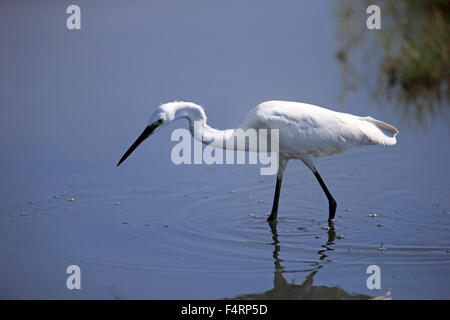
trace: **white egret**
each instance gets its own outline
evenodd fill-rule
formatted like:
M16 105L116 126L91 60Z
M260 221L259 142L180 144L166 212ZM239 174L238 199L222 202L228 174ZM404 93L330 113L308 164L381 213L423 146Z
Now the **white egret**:
M172 102L160 105L152 115L148 125L142 133L118 162L117 167L146 139L157 130L178 119L188 119L191 133L198 141L215 146L225 146L224 140L230 139L238 129L279 129L279 163L273 205L268 221L276 220L282 180L288 161L292 159L299 159L312 171L323 190L329 202L329 222L334 220L337 204L321 177L313 161L314 157L327 156L340 153L352 146L371 145L378 144L387 146L396 144L396 136L399 132L394 126L370 117L362 117L346 113L337 112L320 107L304 103L284 101L268 101L260 104L249 112L243 123L237 129L224 130L218 130L211 127L206 123L206 116L202 107L192 102ZM194 124L197 120L200 126Z

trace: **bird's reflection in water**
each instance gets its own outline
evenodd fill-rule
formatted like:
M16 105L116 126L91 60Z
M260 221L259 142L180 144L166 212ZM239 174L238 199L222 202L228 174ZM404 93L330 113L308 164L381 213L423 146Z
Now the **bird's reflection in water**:
M320 299L369 299L373 297L361 294L352 294L337 286L333 287L323 286L314 286L313 283L315 274L324 266L319 262L331 262L328 258L327 252L334 250L332 247L336 235L333 223L329 225L328 237L327 241L318 252L320 258L313 270L309 273L304 282L300 284L290 283L284 277L285 270L283 265L281 264L283 260L279 258L280 250L280 246L279 235L277 231L277 221L269 222L270 231L271 229L274 248L273 254L274 264L274 287L271 289L262 293L246 294L239 295L233 298L236 299L283 299L287 300L292 299L309 299L313 300Z

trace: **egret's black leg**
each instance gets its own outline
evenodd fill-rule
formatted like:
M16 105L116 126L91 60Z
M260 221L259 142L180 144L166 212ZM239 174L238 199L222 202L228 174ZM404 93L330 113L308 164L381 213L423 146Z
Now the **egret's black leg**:
M289 160L281 157L280 156L279 161L276 185L273 204L272 210L270 215L267 220L269 222L275 221L277 218L277 214L280 194L282 181L284 172L286 168L288 161Z
M333 221L335 215L337 204L335 200L329 191L321 177L318 171L313 171L314 174L322 188L326 195L329 202L329 216L328 221Z
M277 177L277 179L274 197L273 205L271 213L267 220L268 222L276 220L277 216L278 206L280 193L282 181L282 175L281 177Z

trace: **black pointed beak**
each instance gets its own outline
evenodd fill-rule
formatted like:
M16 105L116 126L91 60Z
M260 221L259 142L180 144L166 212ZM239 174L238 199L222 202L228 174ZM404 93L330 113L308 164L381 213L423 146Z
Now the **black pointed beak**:
M161 123L155 122L148 126L147 126L141 134L131 146L125 153L117 164L117 168L142 142L148 138L159 125Z

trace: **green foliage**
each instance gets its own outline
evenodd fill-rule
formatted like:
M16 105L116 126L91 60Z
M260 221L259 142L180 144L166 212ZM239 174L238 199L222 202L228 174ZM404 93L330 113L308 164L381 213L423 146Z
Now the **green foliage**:
M336 52L336 57L343 67L344 75L344 90L354 89L359 85L365 85L376 98L389 101L400 110L405 117L414 116L419 123L423 123L427 117L437 115L448 106L450 95L450 0L414 0L404 1L388 0L375 2L381 9L381 30L368 30L365 26L365 20L368 16L365 10L369 4L374 4L373 0L369 2L354 0L348 0L337 3L336 13L338 17L338 32L341 48Z

